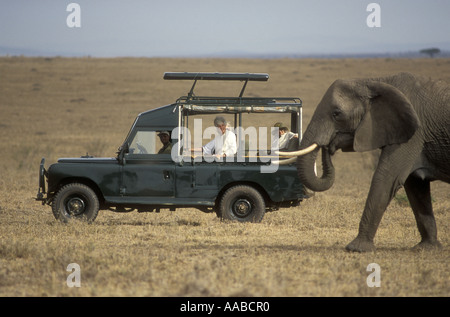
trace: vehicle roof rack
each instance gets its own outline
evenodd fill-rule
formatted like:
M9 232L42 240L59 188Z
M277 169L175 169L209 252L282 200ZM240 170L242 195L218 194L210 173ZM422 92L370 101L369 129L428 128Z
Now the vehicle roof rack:
M239 97L242 97L246 87L248 81L268 81L269 75L265 73L222 73L218 72L214 73L202 72L165 72L163 78L166 80L194 80L193 86L188 94L189 98L193 96L193 91L198 79L199 80L207 80L230 81L244 81L244 84L240 93Z
M208 72L165 72L164 75L164 79L169 80L221 80L250 81L266 81L269 79L269 75L264 73L222 73L218 72L214 73Z

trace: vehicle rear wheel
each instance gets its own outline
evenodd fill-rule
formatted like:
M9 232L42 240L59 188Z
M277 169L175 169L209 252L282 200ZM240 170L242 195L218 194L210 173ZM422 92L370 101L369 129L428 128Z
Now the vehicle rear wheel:
M80 220L88 222L94 221L98 214L99 208L99 201L97 196L91 188L85 185L77 183L72 183L62 187L55 196L52 205L52 210L55 218L63 222L67 222L72 219Z
M258 190L250 186L244 185L238 185L228 189L223 195L220 201L218 216L224 219L242 222L252 222L257 223L262 221L265 213L265 203L264 199Z

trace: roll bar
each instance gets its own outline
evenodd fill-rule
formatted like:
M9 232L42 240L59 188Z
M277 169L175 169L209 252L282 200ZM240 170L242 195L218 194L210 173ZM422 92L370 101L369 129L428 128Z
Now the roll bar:
M242 97L248 81L268 81L269 75L265 73L222 73L218 72L214 73L202 72L165 72L163 78L166 80L194 80L193 86L188 94L189 97L192 97L194 88L198 80L207 80L230 81L244 81L244 84L240 93L239 97Z

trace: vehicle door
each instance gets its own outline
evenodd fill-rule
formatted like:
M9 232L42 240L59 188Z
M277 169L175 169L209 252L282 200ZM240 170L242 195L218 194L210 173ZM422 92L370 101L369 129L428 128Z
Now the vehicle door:
M214 162L210 163L203 160L199 162L195 162L193 158L190 160L185 160L182 164L178 164L176 168L176 185L177 197L182 198L189 198L202 200L213 201L217 196L219 189L218 187L220 174L219 171L219 163Z
M161 197L174 197L175 164L171 158L171 154L159 154L160 149L164 146L161 142L159 137L160 131L155 131L142 129L137 131L131 141L129 147L129 153L125 155L125 163L123 164L121 193L125 196L154 198Z

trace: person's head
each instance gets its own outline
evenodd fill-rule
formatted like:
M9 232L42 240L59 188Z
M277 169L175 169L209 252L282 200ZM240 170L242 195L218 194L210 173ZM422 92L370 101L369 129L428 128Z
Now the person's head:
M284 124L280 122L276 122L273 126L278 128L278 132L279 136L280 137L289 131L289 129L283 125Z
M158 134L158 137L159 135L161 141L164 145L168 143L170 140L170 135L168 131L163 131Z
M286 127L281 127L280 129L279 127L279 132L280 136L285 134L289 132L289 129Z
M226 131L227 123L224 117L219 116L214 119L214 126L218 128L221 132L223 135Z

